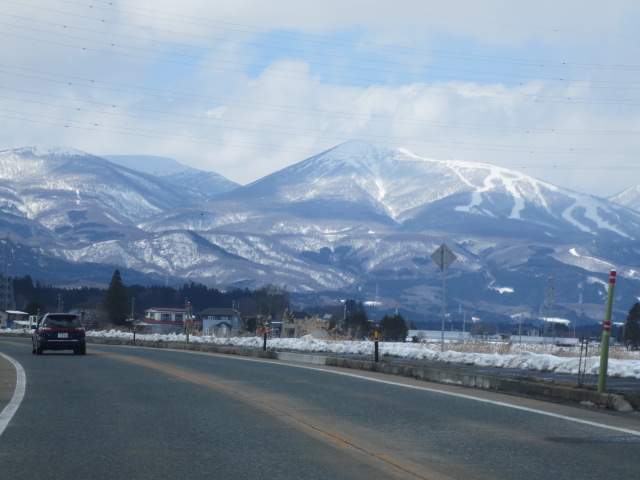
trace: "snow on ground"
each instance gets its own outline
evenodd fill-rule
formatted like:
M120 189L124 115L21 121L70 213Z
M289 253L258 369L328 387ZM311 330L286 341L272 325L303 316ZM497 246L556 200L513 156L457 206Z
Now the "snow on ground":
M428 360L488 367L511 368L573 374L577 374L580 366L580 354L579 347L557 347L553 345L512 345L507 354L498 353L505 348L505 343L486 344L488 350L495 350L497 353L480 353L462 352L446 349L441 353L441 343L423 343L379 342L379 354L383 357L394 357L417 360ZM286 338L270 338L267 342L268 348L279 350L318 353L373 355L373 341L321 340L308 335L300 339ZM640 378L640 352L629 352L630 360L619 360L610 358L607 371L609 376L615 377ZM230 346L263 347L263 339L259 337L219 337L211 335L195 336L191 334L189 342ZM185 334L137 334L135 339L151 341L186 342ZM133 340L133 333L112 330L88 332L88 337L101 338L116 338ZM587 357L586 374L598 375L599 370L600 356ZM556 355L562 351L562 356ZM582 369L585 361L583 357Z
M572 374L578 374L579 368L584 369L584 357L580 366L580 347L560 347L549 345L491 343L485 342L481 344L482 349L490 353L478 353L453 350L470 344L451 344L442 352L440 343L423 343L379 342L379 353L381 357L393 357L417 360L427 360L487 367L508 368ZM266 346L270 349L303 352L366 355L373 355L373 341L324 340L308 335L299 339L287 338L269 338ZM640 352L624 352L627 359L609 359L607 372L609 377L634 378L640 379ZM262 348L263 343L262 337L228 337L209 335L190 335L190 343ZM136 340L186 343L186 336L183 334L136 334ZM90 338L133 340L133 332L111 331L88 331L86 335ZM600 356L589 356L586 360L586 374L599 375ZM16 330L6 329L2 333L26 333L23 329ZM501 353L507 349L509 353Z

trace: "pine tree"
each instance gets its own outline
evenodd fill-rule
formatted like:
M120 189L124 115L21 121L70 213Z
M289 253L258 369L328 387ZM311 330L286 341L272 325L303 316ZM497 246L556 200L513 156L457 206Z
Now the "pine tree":
M628 314L624 331L624 342L627 347L637 351L640 347L640 303L635 303Z
M128 300L126 290L121 278L120 270L115 270L107 291L103 302L106 310L109 322L115 325L125 325L128 311Z
M369 327L368 318L364 310L355 313L347 317L344 322L344 327L351 337L356 338L361 338L365 336L369 331Z
M368 317L364 308L363 304L352 299L348 299L345 303L345 308L344 312L345 316L343 327L344 332L355 338L361 338L369 333L369 326Z
M405 341L408 332L408 328L405 319L399 314L392 316L384 316L379 327L380 339L387 341Z

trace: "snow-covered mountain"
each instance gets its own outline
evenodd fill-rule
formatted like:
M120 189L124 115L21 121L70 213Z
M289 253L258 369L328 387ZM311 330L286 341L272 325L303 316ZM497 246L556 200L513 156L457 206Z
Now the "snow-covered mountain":
M444 161L421 158L404 150L380 148L366 142L349 142L257 181L228 195L222 200L226 205L230 201L246 209L248 205L258 205L269 210L287 209L307 218L313 212L313 218L351 219L356 218L376 219L404 231L419 232L431 229L466 229L470 223L486 231L490 226L491 234L503 233L519 237L523 234L556 235L589 234L633 239L640 229L640 218L603 199L565 190L515 171L489 165L455 161Z
M633 210L640 211L640 185L637 185L626 190L608 199L613 202L624 206Z
M175 187L179 187L189 192L192 199L203 200L229 192L241 186L214 172L207 172L184 165L174 159L163 157L143 155L109 155L101 157L114 163L158 178L166 183Z
M2 201L0 208L2 213L30 221L34 226L46 229L54 241L72 241L76 243L89 243L114 238L123 238L133 235L137 238L141 232L135 227L135 222L177 207L200 200L203 194L195 194L167 181L120 166L86 153L71 149L30 147L19 149L0 151L0 197Z
M348 295L371 301L374 297L390 309L403 308L419 316L440 314L441 273L428 256L444 242L459 256L449 270L448 300L462 310L483 312L489 315L538 314L541 303L548 302L550 283L559 309L585 317L596 315L606 291L608 271L618 269L620 297L629 303L640 289L639 253L640 213L607 200L569 191L511 170L488 165L422 158L400 149L387 149L363 142L348 142L240 188L228 181L226 192L217 196L194 193L175 180L177 165L152 159L128 163L134 170L82 152L26 149L0 152L0 197L4 221L22 232L28 227L35 233L31 239L16 232L25 245L37 248L36 256L71 265L105 265L164 279L191 280L218 286L258 287L266 283L277 283L315 302L322 291L332 299Z

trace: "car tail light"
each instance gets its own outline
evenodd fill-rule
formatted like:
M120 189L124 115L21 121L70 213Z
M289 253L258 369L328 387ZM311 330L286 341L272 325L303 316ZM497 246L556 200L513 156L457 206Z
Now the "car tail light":
M75 330L81 332L85 333L86 331L84 327L76 327Z
M39 328L40 333L41 332L50 332L52 329L48 327L43 327L45 326Z

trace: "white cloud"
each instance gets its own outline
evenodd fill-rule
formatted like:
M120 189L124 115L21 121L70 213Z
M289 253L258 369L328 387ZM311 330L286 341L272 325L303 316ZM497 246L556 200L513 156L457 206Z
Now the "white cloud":
M638 7L635 2L540 2L525 4L503 0L442 2L337 0L259 2L250 0L232 2L184 1L179 6L169 0L128 3L95 2L94 8L56 0L35 8L8 3L1 20L0 35L13 46L4 52L0 74L3 95L0 99L0 149L29 144L67 145L98 154L153 154L173 157L195 167L216 171L244 184L346 140L358 138L405 147L424 156L487 162L514 168L564 187L607 196L639 183L637 172L640 88L636 80L638 67L633 52L639 36Z

